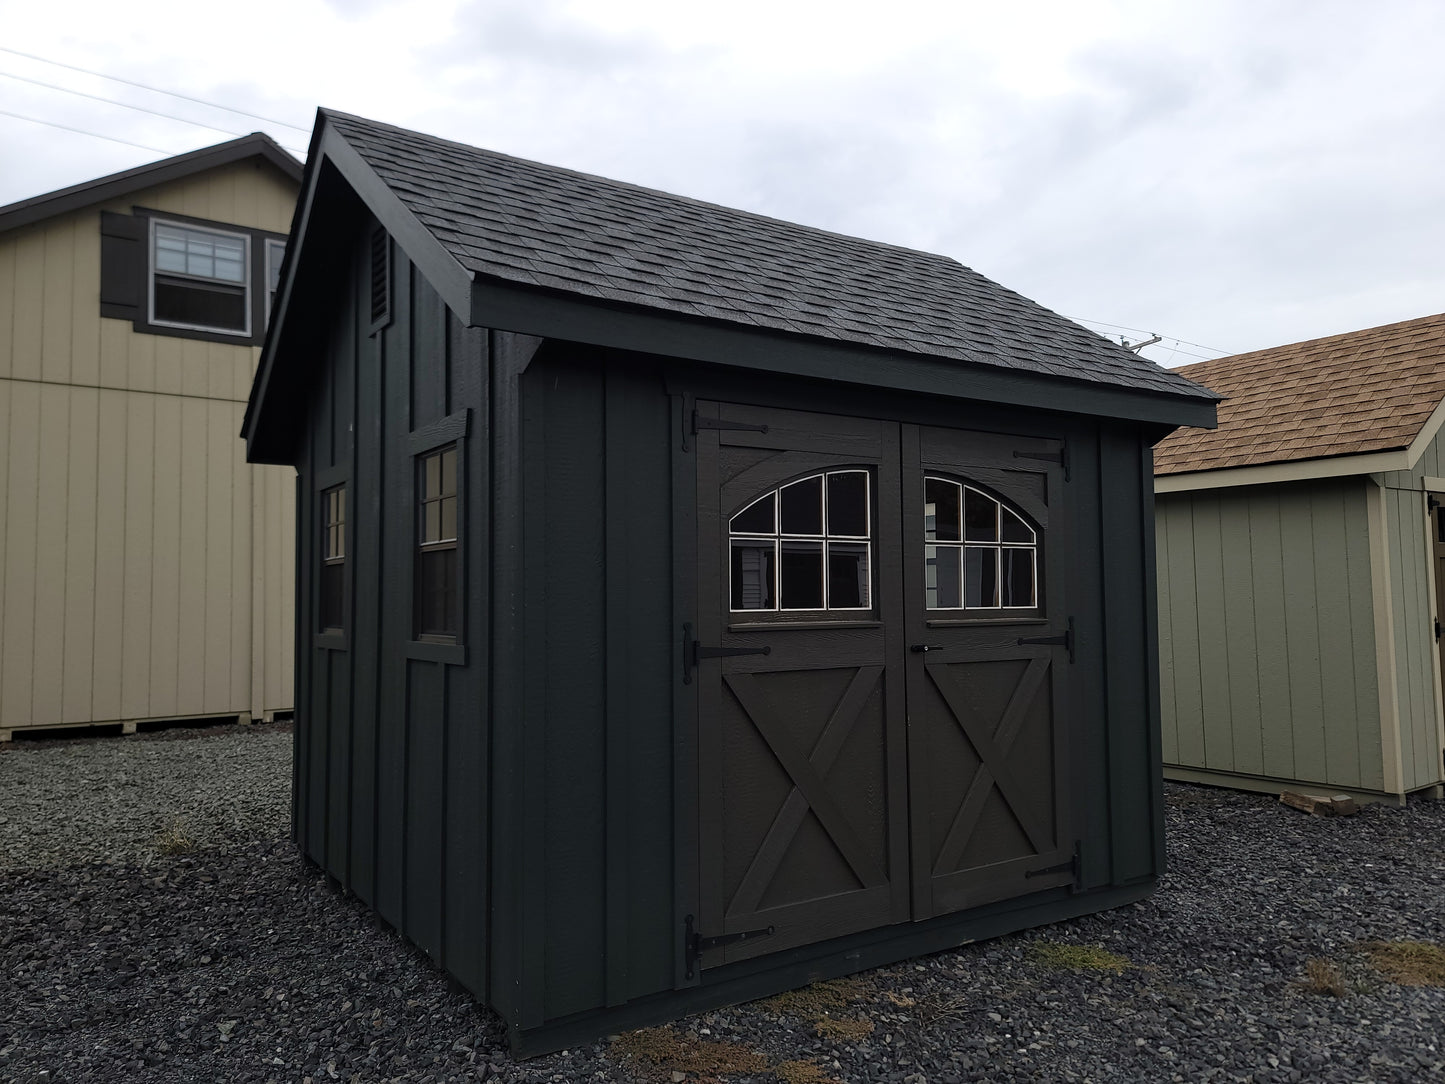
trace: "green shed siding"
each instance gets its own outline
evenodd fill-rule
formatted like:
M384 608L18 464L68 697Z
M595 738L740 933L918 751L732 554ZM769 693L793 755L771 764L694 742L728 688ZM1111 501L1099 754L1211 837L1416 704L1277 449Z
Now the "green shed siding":
M1365 480L1350 479L1160 495L1157 513L1165 764L1177 768L1379 791L1386 785L1381 747Z

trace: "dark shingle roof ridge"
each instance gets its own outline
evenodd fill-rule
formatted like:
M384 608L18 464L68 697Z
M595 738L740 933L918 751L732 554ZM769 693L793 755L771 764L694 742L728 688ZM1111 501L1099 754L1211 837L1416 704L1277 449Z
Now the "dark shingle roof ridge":
M671 202L686 203L714 213L720 212L729 216L764 222L790 230L805 232L820 238L831 238L848 246L865 245L881 251L946 263L972 270L960 261L950 256L801 223L760 212L752 211L586 171L545 162L433 135L323 107L320 112L329 118L352 122L371 128L383 128L402 135L448 145L467 154L499 159L531 169L541 166L544 170L616 189L623 189Z
M254 132L236 138L37 195L0 207L0 233L12 229L172 180L258 154L267 159L299 183L302 177L302 164L265 132Z

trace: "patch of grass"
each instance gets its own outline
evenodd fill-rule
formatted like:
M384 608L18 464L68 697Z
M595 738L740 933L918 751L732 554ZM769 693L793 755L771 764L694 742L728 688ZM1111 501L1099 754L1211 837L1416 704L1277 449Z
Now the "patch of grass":
M813 1021L816 1034L821 1038L844 1042L858 1042L872 1034L875 1029L874 1023L868 1019L824 1016Z
M707 1040L670 1026L628 1032L618 1036L612 1043L614 1053L634 1063L639 1071L655 1080L671 1080L673 1072L686 1074L701 1084L719 1084L728 1076L757 1074L770 1070L770 1061L739 1043L726 1040Z
M778 1064L773 1070L774 1075L785 1084L837 1084L836 1079L827 1075L825 1071L814 1062L806 1060L789 1060Z
M156 846L159 853L163 856L175 856L188 853L194 849L195 843L186 831L183 822L178 819L171 822L157 837Z
M1098 946L1054 943L1045 941L1036 941L1030 945L1027 954L1030 962L1059 970L1087 970L1112 971L1118 974L1135 966L1130 960Z
M1308 992L1313 994L1338 998L1344 997L1346 991L1343 978L1337 965L1329 958L1313 958L1307 961L1305 978L1300 982L1300 986Z
M1372 965L1392 983L1408 986L1445 987L1445 947L1431 942L1394 941L1390 942L1369 942L1361 945L1368 955Z
M852 976L818 982L806 987L787 991L761 1000L757 1004L765 1010L810 1020L840 1011L849 1005L868 996L871 991L870 985L862 978Z
M893 1007L906 1009L915 1007L917 1003L913 997L889 990L883 992L883 996Z

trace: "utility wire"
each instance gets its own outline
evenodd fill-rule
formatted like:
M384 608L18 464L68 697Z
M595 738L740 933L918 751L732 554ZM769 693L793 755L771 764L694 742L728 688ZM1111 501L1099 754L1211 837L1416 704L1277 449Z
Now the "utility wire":
M1138 328L1101 321L1078 318L1073 318L1077 323L1092 324L1143 335L1155 334ZM1165 335L1165 339L1174 343L1192 346L1211 352L1219 356L1228 356L1231 352L1210 346L1188 341ZM1196 357L1200 357L1206 360L1211 360L1201 355L1197 355L1184 351L1178 351Z
M6 110L0 109L0 115L6 116L34 123L106 140L125 145L170 156L176 152L137 143L127 140L101 134L70 126L23 115Z
M0 51L32 60L120 83L156 93L162 94L258 120L309 134L311 129L221 104L158 88L123 78L68 64L7 47L0 46Z
M169 120L176 121L228 135L239 136L246 134L165 113L144 107L127 103L97 95L17 75L7 72L0 71L0 77L7 78L113 105L142 112Z

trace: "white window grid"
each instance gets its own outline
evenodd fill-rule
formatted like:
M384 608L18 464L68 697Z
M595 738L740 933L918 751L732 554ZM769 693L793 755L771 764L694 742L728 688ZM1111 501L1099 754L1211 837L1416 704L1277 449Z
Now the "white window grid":
M1039 587L1038 534L1022 515L992 495L976 487L947 478L929 475L924 483L935 482L959 489L959 540L938 540L930 535L936 535L936 510L933 504L924 503L925 551L925 591L937 591L936 553L942 550L957 552L960 565L959 606L927 605L930 610L959 611L1036 609L1039 604ZM967 606L966 569L969 550L995 552L994 589L992 603ZM1031 554L1030 602L1026 605L1002 606L1002 596L1005 573L1004 554L1008 551L1023 551ZM989 502L994 506L994 541L969 541L966 510L969 492ZM1030 542L1003 541L1004 512L1013 516L1029 534ZM927 559L930 552L936 556L931 560Z
M251 337L251 240L249 235L151 217L149 223L148 316L149 322L161 326L203 331L245 338ZM245 329L238 329L155 319L155 287L157 276L242 287L245 292ZM240 278L192 272L189 246L185 249L187 269L161 268L159 239L167 233L202 235L241 242ZM215 271L215 257L212 253L212 271Z
M761 495L734 514L729 525L760 503L773 498L773 528L767 532L729 530L729 612L751 614L816 611L817 607L785 607L781 605L781 556L783 545L791 541L822 544L823 609L838 612L870 612L873 608L873 560L871 540L872 509L870 472L854 468L816 473L797 479ZM733 595L731 549L733 540L773 541L774 545L772 592L773 606L738 609L730 608ZM829 550L833 542L853 548L863 544L868 580L867 605L853 607L833 606L830 599ZM855 535L828 531L828 479L834 475L861 474L864 482L865 533ZM781 509L784 489L821 479L821 523L823 534L786 533L781 531Z

